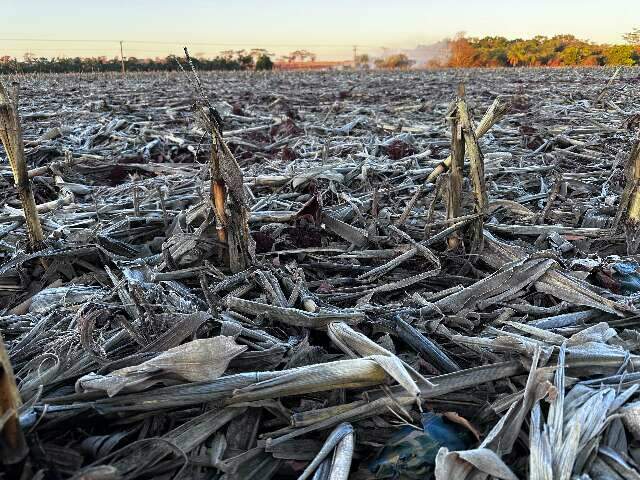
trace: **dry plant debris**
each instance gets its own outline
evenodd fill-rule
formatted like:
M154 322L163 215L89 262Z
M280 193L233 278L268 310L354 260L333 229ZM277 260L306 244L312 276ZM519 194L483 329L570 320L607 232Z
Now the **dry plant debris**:
M0 440L1 478L74 479L174 478L275 479L455 478L614 479L640 478L640 369L638 226L640 220L639 69L560 68L391 72L238 73L164 74L26 76L0 79L0 136L2 140L0 235Z

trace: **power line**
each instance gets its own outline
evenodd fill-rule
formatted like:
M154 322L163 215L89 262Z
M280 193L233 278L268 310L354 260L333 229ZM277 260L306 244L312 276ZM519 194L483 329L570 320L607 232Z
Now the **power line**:
M181 48L185 45L196 47L212 47L219 53L225 50L252 48L297 49L314 49L323 57L332 56L347 57L349 49L353 49L354 59L358 48L381 48L377 46L370 45L324 44L305 44L301 43L279 44L229 43L161 41L153 40L123 40L101 39L56 39L34 38L9 38L0 38L0 42L16 42L23 45L11 48L15 50L20 48L28 50L35 56L51 56L68 57L92 55L97 56L110 56L123 58L122 48L126 48L129 57L143 57L172 55L174 47ZM202 48L207 51L212 52L211 48ZM85 44L85 45L70 45L70 43ZM88 43L96 46L86 45ZM282 50L276 53L281 54Z
M25 53L27 50L37 55L48 55L65 54L82 55L87 54L91 55L120 57L119 43L117 43L107 48L82 48L66 46L52 47L38 47L36 46L24 47ZM177 50L163 49L130 48L123 42L129 57L134 56L156 55L163 56L181 53ZM342 55L349 56L349 49L344 48L334 50L336 51L326 53L318 52L324 55Z
M254 43L224 43L202 42L178 41L163 41L141 40L122 40L123 43L147 44L164 45L187 45L200 46L243 47L252 47L259 45L262 47L300 47L323 48L332 48L336 47L349 48L353 47L353 44L306 44L302 43L280 44L268 44L256 42ZM74 42L97 43L119 43L121 40L107 39L66 39L24 38L0 38L0 41L27 42L56 42L65 43ZM379 45L368 45L358 44L357 47L374 48L379 48Z

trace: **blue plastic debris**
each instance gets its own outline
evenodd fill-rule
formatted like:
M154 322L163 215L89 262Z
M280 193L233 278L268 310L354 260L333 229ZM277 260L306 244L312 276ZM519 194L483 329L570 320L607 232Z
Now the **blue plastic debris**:
M403 427L393 435L375 459L367 465L375 479L409 480L424 479L433 474L437 452L443 446L451 450L465 450L473 444L473 437L467 429L440 416L433 413L423 413L421 419L424 432L409 426Z
M629 295L640 291L640 264L633 262L617 262L610 265L614 272L613 277L620 285L620 293L624 295Z

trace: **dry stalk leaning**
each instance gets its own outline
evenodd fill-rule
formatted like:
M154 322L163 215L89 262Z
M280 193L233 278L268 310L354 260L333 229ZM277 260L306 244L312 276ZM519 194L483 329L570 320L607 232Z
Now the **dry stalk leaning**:
M20 461L26 456L28 449L18 418L18 409L22 404L19 392L16 384L12 366L5 348L4 341L0 332L0 443L0 463L7 465L16 463Z
M622 66L619 66L614 72L612 76L609 79L606 85L602 89L596 99L595 104L603 104L608 90L618 76L621 70L622 70Z
M18 95L16 87L13 92L9 92L0 81L0 138L7 154L12 171L16 188L24 211L30 251L36 251L42 249L44 242L44 237L27 169L24 148L24 144L21 125L17 109Z

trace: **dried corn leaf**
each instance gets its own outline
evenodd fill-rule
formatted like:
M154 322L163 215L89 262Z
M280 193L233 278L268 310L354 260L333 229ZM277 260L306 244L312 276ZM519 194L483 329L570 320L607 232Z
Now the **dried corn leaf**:
M194 340L185 344L172 348L141 364L120 369L105 375L91 374L81 377L76 384L76 390L80 392L104 391L111 397L122 391L139 391L166 379L170 380L176 378L192 382L207 381L214 380L223 374L232 359L247 350L247 346L237 345L232 337L220 336L213 338Z

